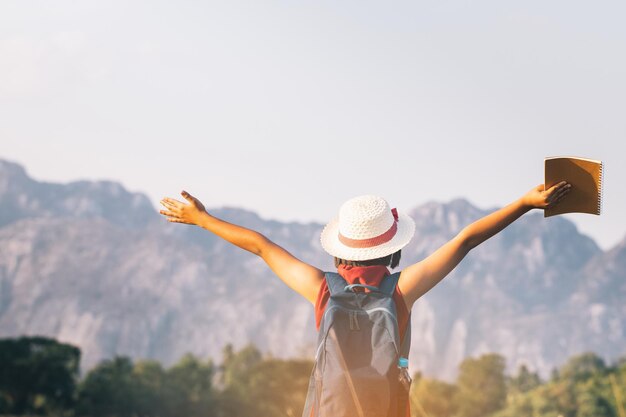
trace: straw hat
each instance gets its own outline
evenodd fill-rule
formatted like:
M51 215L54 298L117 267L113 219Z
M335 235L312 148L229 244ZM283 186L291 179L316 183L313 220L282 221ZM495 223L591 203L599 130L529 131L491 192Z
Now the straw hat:
M402 213L398 214L395 208L391 209L388 203L383 198L372 195L365 195L350 199L340 207L339 216L327 224L321 234L321 243L324 250L333 256L347 260L360 261L380 258L394 253L408 244L415 232L415 225L412 219L407 215Z

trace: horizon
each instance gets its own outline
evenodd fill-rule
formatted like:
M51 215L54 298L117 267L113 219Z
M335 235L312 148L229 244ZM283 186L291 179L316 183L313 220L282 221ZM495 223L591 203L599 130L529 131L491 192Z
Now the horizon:
M110 179L80 179L64 182L47 181L33 177L30 173L28 167L15 161L4 158L0 155L0 162L6 162L17 165L25 171L26 176L35 182L62 185L81 182L95 183L99 182L108 183L113 183L119 185L128 192L134 194L140 194L147 197L156 214L160 209L160 205L155 205L146 192L139 190L132 190L128 188L124 182ZM267 217L255 209L232 205L206 206L208 211L218 209L231 209L249 212L256 215L264 221L274 221L285 224L289 224L293 223L306 225L307 224L315 224L323 227L327 222L331 220L330 218L325 221L309 220L286 220L274 217ZM463 196L459 196L444 200L440 200L432 199L406 207L404 211L407 212L418 208L428 204L437 204L446 205L458 200L463 201L480 210L487 211L495 210L501 207L482 207L476 204L469 199ZM564 217L571 221L574 225L579 233L590 238L605 252L612 249L626 240L626 230L623 231L622 238L610 247L603 247L596 237L580 229L577 224L566 215L558 215ZM525 214L540 213L540 210L532 210ZM182 196L177 196L180 201L186 201Z

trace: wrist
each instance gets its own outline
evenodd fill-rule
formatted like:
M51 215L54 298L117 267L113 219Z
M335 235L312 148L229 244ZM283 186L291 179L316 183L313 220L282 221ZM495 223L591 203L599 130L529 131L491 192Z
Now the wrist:
M518 203L524 210L529 211L535 208L537 208L528 195L525 195L519 199Z
M198 226L203 228L208 229L208 225L212 218L212 217L207 211L203 210L197 213L194 217L194 224Z

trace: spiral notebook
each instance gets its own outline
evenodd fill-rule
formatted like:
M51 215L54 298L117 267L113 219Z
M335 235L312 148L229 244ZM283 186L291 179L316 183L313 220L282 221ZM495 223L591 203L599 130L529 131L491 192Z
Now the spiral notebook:
M544 218L560 214L579 212L600 215L602 203L602 188L603 166L602 161L576 157L547 157L545 161L545 188L547 189L564 180L573 185L570 191L555 207L544 209Z

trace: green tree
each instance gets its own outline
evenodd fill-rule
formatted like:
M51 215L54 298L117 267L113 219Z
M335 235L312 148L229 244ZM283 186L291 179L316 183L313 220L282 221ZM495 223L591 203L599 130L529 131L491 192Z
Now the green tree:
M67 344L60 343L52 339L43 337L21 337L17 339L6 339L0 340L0 404L2 413L21 414L36 414L56 412L73 408L75 401L75 391L79 371L80 351L77 347Z
M512 400L505 408L491 415L490 417L535 417L533 405L531 400L528 395L523 395L513 398Z
M491 417L576 417L577 407L576 401L577 395L574 390L574 386L566 381L559 381L542 384L524 393L510 391L507 400L507 407L489 416Z
M142 360L135 363L132 369L131 375L128 376L133 386L132 392L133 396L129 404L132 404L133 410L136 414L146 416L155 416L164 415L163 411L167 410L168 402L168 397L164 395L168 381L166 374L162 366L159 362L152 360Z
M133 372L133 364L130 358L124 357L116 357L110 360L103 361L88 373L85 378L79 386L79 402L77 410L79 415L87 415L93 417L115 416L120 417L132 417L140 407L137 405L138 389Z
M588 352L572 357L568 360L566 364L562 366L559 373L561 379L567 379L575 382L583 381L597 375L602 375L606 373L607 369L604 360L594 353L590 352Z
M171 368L164 370L159 362L148 360L138 361L134 365L130 359L121 357L103 361L87 375L79 388L79 401L78 414L93 417L115 416L119 417L142 416L152 416L175 417L183 415L187 417L210 417L216 415L216 404L212 384L214 370L211 362L204 364L192 355L187 354Z
M521 365L516 376L510 378L509 385L511 391L515 393L524 393L529 391L535 388L541 384L541 380L538 374L529 371L526 365Z
M588 379L583 382L576 383L577 417L612 417L616 416L615 410L609 399L612 395L610 383L607 376L599 376Z
M505 360L501 355L495 354L486 354L477 359L467 358L461 363L457 383L458 388L457 401L457 417L483 417L504 407L506 398L506 387L504 371L505 367Z
M256 416L262 415L268 417L299 416L302 412L307 391L310 373L313 365L311 361L305 360L289 360L267 359L254 366L247 375L246 390L250 400L254 405Z
M414 379L411 391L411 408L412 416L417 417L451 417L456 413L455 402L451 400L457 395L457 387L453 384L451 384L433 379L421 377Z
M222 390L219 396L218 404L219 414L220 417L244 417L254 415L256 406L251 400L250 389L247 384L248 380L248 375L254 367L262 361L262 356L260 352L254 345L250 344L237 353L229 343L223 350L223 362L220 368L220 381Z
M535 391L531 397L533 408L538 416L545 417L576 417L576 397L573 385L565 381L559 381L541 387Z
M615 403L615 407L618 411L618 415L621 417L626 417L626 361L618 362L613 374L609 376L613 398Z
M227 417L288 417L301 415L305 400L310 375L313 363L307 360L295 360L263 359L260 353L256 347L250 345L238 352L234 352L230 346L226 347L222 369L222 379L225 383L219 402L220 416Z
M221 381L224 387L231 386L241 379L252 367L261 362L262 358L261 352L251 343L238 352L235 352L232 345L228 344L223 350L223 363L221 367Z
M178 363L167 370L162 396L166 400L164 406L164 415L173 417L183 415L190 417L201 416L205 417L215 415L216 396L212 382L215 374L215 368L211 360L204 363L190 353L180 359Z

